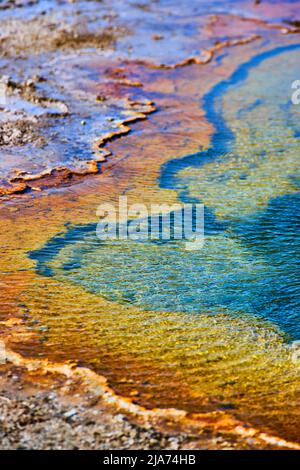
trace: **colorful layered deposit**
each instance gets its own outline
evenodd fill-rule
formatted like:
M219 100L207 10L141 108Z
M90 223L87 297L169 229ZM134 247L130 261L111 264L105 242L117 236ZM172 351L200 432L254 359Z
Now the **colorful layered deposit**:
M59 116L33 112L54 123L40 134L51 131L52 139L44 145L40 140L41 153L37 154L30 143L20 147L7 143L12 158L2 159L3 188L9 187L14 194L14 184L26 184L22 195L6 196L1 205L1 316L4 321L3 329L8 346L27 357L45 357L58 362L72 361L107 377L110 386L120 395L131 396L135 403L150 408L177 408L193 413L226 412L238 420L285 439L299 443L299 364L293 355L293 340L300 340L299 317L299 107L291 104L291 83L298 78L300 43L297 32L295 3L276 4L245 2L243 13L233 1L231 16L222 11L221 2L212 2L206 17L191 1L185 24L174 37L181 45L168 52L172 42L163 36L173 33L165 15L164 32L156 32L155 42L160 42L159 53L147 56L149 44L124 52L129 37L124 33L116 50L93 58L90 50L79 57L80 67L71 57L66 67L62 89L54 94L58 82L38 81L24 85L14 77L6 82L8 106L4 112L12 113L11 107L21 98L30 103L31 97L45 86L42 108L67 106L68 111ZM104 202L117 203L120 195L126 195L129 202L150 203L200 202L205 204L205 245L200 251L186 251L184 241L101 241L96 237L97 207ZM156 8L169 9L173 2L164 1L160 7L153 3L128 12L128 25L135 25L139 41L147 24L151 35ZM92 176L78 169L92 162L98 163ZM63 180L50 177L63 168L71 175ZM94 154L104 147L107 160L102 162ZM62 72L65 61L57 57L54 69ZM139 30L137 22L143 11L148 19ZM11 176L16 161L19 166L19 175ZM129 130L124 123L140 119ZM199 30L198 48L196 53L194 40ZM63 121L66 137L59 135ZM128 136L110 140L121 133ZM78 77L77 83L71 83L72 76ZM23 107L27 116L33 110ZM19 318L16 329L12 318ZM109 138L101 137L109 129ZM48 184L40 183L45 176Z

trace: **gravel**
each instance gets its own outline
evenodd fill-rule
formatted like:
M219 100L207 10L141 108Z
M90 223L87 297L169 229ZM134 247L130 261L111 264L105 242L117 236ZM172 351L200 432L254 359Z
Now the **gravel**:
M93 406L89 407L82 404L66 404L57 393L43 391L27 396L21 392L10 392L0 388L0 449L5 450L27 449L44 450L70 450L75 449L89 450L138 449L180 449L183 445L192 440L185 435L175 435L159 432L149 426L144 427L134 423L125 415L98 407Z

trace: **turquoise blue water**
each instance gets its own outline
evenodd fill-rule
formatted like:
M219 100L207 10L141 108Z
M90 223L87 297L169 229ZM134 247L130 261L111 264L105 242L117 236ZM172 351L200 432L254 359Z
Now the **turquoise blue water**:
M37 271L44 276L51 276L64 281L79 284L87 290L117 302L133 304L145 310L172 311L195 315L224 313L261 318L273 324L290 339L300 339L300 325L299 230L300 226L299 157L300 146L298 109L290 104L291 82L297 78L300 63L299 56L300 46L290 46L259 55L239 68L230 79L220 83L205 97L204 103L207 119L214 125L215 131L209 148L179 160L172 160L162 168L160 183L162 188L176 189L182 202L203 202L205 206L205 243L203 249L196 251L186 251L184 241L99 241L96 236L96 224L67 227L66 232L55 236L41 249L29 254L37 263Z

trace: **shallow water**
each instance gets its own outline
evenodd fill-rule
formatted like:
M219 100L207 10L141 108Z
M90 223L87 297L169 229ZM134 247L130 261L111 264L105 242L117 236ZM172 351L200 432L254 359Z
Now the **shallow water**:
M196 314L226 312L230 315L244 314L262 318L277 326L292 339L300 339L299 314L300 289L299 272L299 159L300 141L296 131L288 125L294 114L293 106L289 106L289 90L282 86L284 69L286 84L292 83L299 66L299 47L291 46L260 55L240 67L228 81L222 82L205 97L207 117L212 119L216 129L210 148L204 152L167 163L162 171L161 185L170 189L177 189L182 200L203 202L207 208L205 227L206 242L203 249L191 252L186 250L184 242L149 241L101 242L97 239L95 224L70 228L66 234L52 239L42 250L32 253L31 258L39 260L38 273L81 285L90 292L98 294L112 301L129 303L146 310L187 312ZM270 70L274 71L270 78Z
M32 152L30 145L24 148L37 172L63 164L77 168L93 158L92 141L100 133L113 130L114 123L106 120L109 115L121 122L130 110L117 106L121 97L153 100L158 109L142 123L133 124L133 133L109 143L110 159L101 165L101 173L50 190L41 185L41 191L13 197L1 206L1 318L17 317L22 323L8 323L9 345L27 357L40 357L87 366L104 375L117 393L133 397L136 403L149 407L174 407L191 411L224 411L273 434L299 441L299 362L293 361L291 341L299 337L299 107L290 105L291 83L299 74L299 41L297 34L284 34L271 23L297 17L294 2L263 2L259 8L248 2L230 12L244 17L221 15L217 18L202 17L204 2L192 2L185 18L171 1L155 4L140 22L142 8L134 4L120 12L117 22L127 21L132 31L118 39L116 50L97 51L90 47L79 53L69 50L40 52L39 43L33 57L15 61L15 74L22 73L24 64L33 64L38 69L42 60L46 77L54 66L56 78L37 85L49 97L73 103L71 116L50 117L56 132L46 145L55 151ZM124 193L135 203L200 201L205 204L205 244L203 250L187 252L183 241L101 242L96 238L97 206L104 202L116 202ZM258 31L263 37L236 47L222 47L207 65L193 64L171 68L176 64L227 38L248 38ZM11 153L26 171L27 160L20 149ZM4 174L17 166L12 158L2 159ZM224 7L223 2L211 2L207 12L215 13ZM166 36L157 41L149 38L157 29ZM108 95L108 102L95 103L98 93ZM62 97L58 92L59 78L65 88ZM123 84L114 68L129 80ZM92 12L99 2L88 2ZM54 128L43 126L45 135ZM267 26L256 19L268 19ZM100 25L110 21L101 17ZM164 62L172 67L160 67Z

